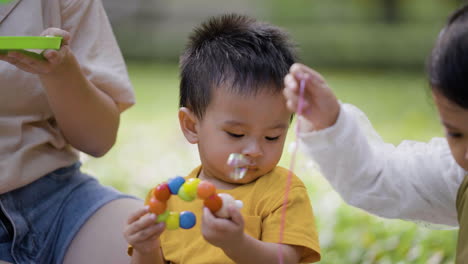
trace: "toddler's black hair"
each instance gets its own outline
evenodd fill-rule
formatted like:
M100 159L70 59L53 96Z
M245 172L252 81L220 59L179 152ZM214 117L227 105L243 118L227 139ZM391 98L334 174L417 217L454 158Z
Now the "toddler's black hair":
M429 81L433 91L438 92L452 102L467 110L468 108L468 4L453 13L449 18L447 24L441 32L436 43L428 62L428 69Z
M209 19L194 30L190 36L188 44L180 60L180 97L179 106L191 109L198 118L202 118L211 100L213 89L221 88L237 94L252 95L265 91L275 93L281 93L284 86L283 79L288 72L290 67L296 60L296 53L295 46L284 31L279 28L266 23L259 22L252 18L236 14L226 14Z

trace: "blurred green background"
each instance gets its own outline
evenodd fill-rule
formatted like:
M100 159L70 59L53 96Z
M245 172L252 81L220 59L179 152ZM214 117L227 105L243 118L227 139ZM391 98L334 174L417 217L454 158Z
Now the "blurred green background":
M229 12L244 13L285 28L299 45L301 60L322 73L341 101L355 104L365 112L384 140L396 144L406 139L426 141L433 137L443 136L428 88L424 68L425 60L439 31L450 13L464 1L432 0L301 0L294 1L266 0L215 1L209 0L191 1L187 0L103 0L128 65L130 77L134 85L138 104L123 114L117 145L105 157L98 159L83 157L85 169L98 177L100 181L142 198L149 188L170 177L186 174L199 163L196 147L186 142L179 129L177 118L178 90L178 57L192 28L209 16ZM303 155L299 155L295 172L306 182L314 208L322 247L322 264L339 263L422 263L426 264L453 263L456 244L456 230L419 223L383 219L346 205L319 174L314 164ZM280 164L289 167L290 155L286 148ZM287 143L292 142L294 134L290 132Z

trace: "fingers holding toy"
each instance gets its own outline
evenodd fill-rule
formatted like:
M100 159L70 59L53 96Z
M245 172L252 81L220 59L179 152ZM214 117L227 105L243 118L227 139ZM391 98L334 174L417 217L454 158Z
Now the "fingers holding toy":
M244 224L244 220L239 208L238 207L234 205L230 205L228 208L228 211L231 219L233 223L237 224L237 226L242 227L242 232L243 230Z
M213 245L222 248L228 248L236 244L240 243L244 235L244 221L239 209L233 205L232 205L227 208L231 217L232 218L218 218L212 214L210 210L205 207L203 213L201 231L202 229L202 234L206 241L207 241Z
M53 36L62 37L62 41L61 46L63 46L68 45L71 39L71 36L69 32L58 28L48 28L41 33L41 36Z
M148 206L144 206L144 207L138 210L130 215L127 221L128 226L129 225L135 222L141 218L141 217L145 215L149 212L149 208Z
M64 67L62 67L67 61L71 62L74 57L69 47L70 35L68 32L57 28L49 28L42 32L40 36L56 36L62 38L60 47L56 46L57 50L51 49L45 49L42 54L38 54L27 49L17 49L11 50L4 54L0 54L0 59L9 63L24 71L34 74L44 75L52 73ZM28 43L31 49L36 49L32 46L40 45L35 42Z
M124 230L124 236L129 244L132 245L135 250L141 253L150 253L154 250L159 248L159 237L165 228L165 224L163 223L156 224L156 215L149 213L147 208L144 208L137 211L130 216L128 220L128 224Z
M302 115L307 120L313 124L313 129L318 130L326 128L333 125L337 119L340 107L337 98L329 87L325 80L319 73L304 65L297 63L291 66L290 71L284 79L285 88L283 92L286 99L287 107L294 112L298 110L301 84L304 85L302 111Z
M69 43L71 38L71 35L67 31L57 28L48 28L43 33L42 31L41 36L55 36L62 37L61 49L57 50L53 50L49 49L45 50L42 54L45 59L53 65L57 65L61 63L66 56L70 51L69 47Z
M14 52L10 52L6 54L0 54L0 60L7 62L17 67L18 68L23 70L27 72L31 72L31 69L28 69L30 68L25 66L27 65L17 65L19 64L18 59L16 59L13 53Z
M34 58L29 55L26 55L19 51L11 51L6 54L2 55L0 55L0 59L9 63L24 71L31 73L36 74L40 72L45 71L44 69L48 68L47 61L41 60Z

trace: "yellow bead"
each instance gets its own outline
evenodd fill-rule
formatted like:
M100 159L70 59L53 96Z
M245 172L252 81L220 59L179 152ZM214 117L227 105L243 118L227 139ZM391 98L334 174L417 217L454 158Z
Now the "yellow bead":
M179 213L177 212L170 212L169 215L166 220L166 228L169 230L175 230L179 228Z
M156 223L165 222L168 217L170 212L169 211L165 211L164 213L157 215L157 219L156 222L158 222Z
M185 193L190 196L192 197L196 197L197 193L197 188L201 180L197 178L191 178L187 180L182 187L183 188Z
M185 192L185 188L183 188L183 186L179 189L178 194L178 196L183 200L188 202L193 201L196 197L197 196L192 196L188 194Z

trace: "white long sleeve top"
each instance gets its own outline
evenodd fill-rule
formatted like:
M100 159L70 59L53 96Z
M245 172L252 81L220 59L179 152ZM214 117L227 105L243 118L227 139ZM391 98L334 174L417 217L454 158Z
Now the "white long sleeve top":
M456 206L456 198L458 190L467 172L457 164L452 156L446 138L433 138L430 142L426 143L412 141L404 141L397 146L383 142L370 123L366 116L358 109L352 105L342 104L337 122L333 126L323 130L299 134L304 151L318 164L322 174L347 203L376 215L387 218L401 219L453 226L458 226Z

